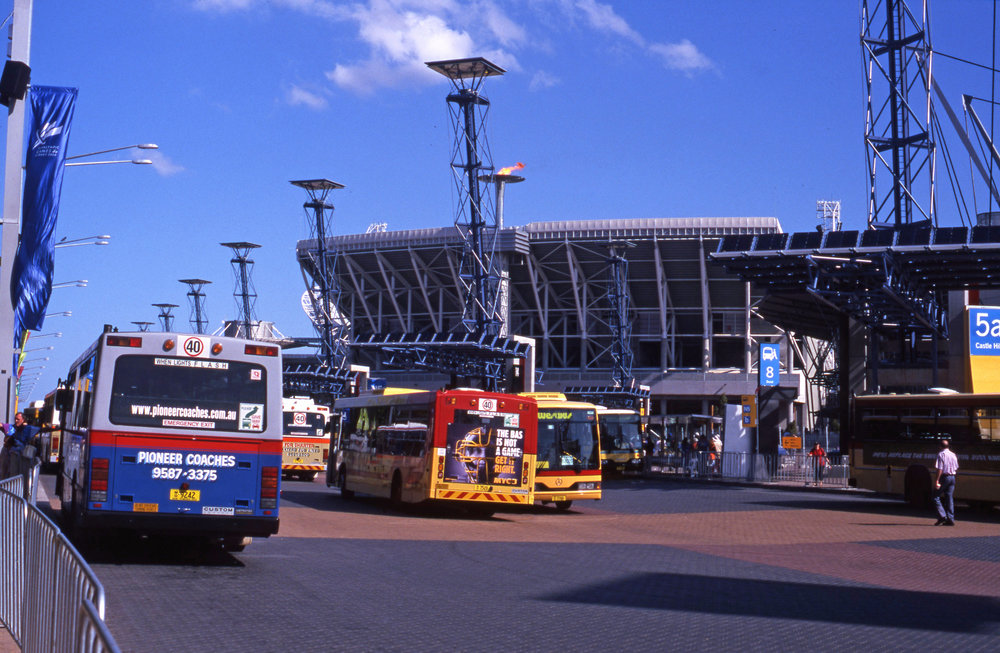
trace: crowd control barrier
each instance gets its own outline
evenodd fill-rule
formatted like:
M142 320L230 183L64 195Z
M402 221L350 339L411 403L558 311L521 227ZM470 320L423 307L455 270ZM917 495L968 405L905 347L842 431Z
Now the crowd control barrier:
M671 453L647 457L646 468L648 473L675 474L693 478L784 484L819 485L826 487L848 487L849 474L846 456L838 455L827 456L824 465L816 457L803 453L792 453L776 455L729 452L691 452L687 454Z
M4 582L0 585L0 618L21 651L47 653L120 651L104 622L105 593L94 572L56 525L33 504L38 481L38 464L28 473L0 481L0 573Z

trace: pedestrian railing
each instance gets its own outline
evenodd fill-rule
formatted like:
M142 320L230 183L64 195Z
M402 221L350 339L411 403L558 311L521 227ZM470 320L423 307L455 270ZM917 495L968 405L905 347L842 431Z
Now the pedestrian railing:
M813 485L848 487L848 470L845 456L828 456L825 464L820 464L818 457L798 453L777 455L728 452L703 452L672 453L650 456L645 469L652 474L676 474L692 478L730 480L741 480L755 482Z
M38 472L37 465L30 473L0 481L0 573L5 581L0 588L0 619L22 651L61 653L69 651L116 652L120 650L103 622L105 601L104 590L93 571L72 544L52 521L33 504Z

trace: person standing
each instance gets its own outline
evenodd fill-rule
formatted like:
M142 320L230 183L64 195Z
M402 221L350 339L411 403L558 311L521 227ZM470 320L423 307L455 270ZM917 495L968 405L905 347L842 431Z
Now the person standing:
M954 495L957 471L959 467L957 457L950 449L948 440L944 439L939 442L940 450L936 460L935 467L937 471L937 475L935 484L936 490L934 497L934 502L938 515L935 525L954 526Z
M812 461L814 476L814 486L822 486L825 469L828 459L825 451L822 447L819 442L816 442L813 448L808 453Z

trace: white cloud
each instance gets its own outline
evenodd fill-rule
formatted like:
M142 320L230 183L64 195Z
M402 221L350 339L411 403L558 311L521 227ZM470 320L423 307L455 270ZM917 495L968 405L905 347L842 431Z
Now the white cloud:
M628 25L627 21L618 15L611 6L591 0L577 0L575 5L584 15L591 27L599 31L608 32L620 36L637 44L643 46L645 42L642 36Z
M239 11L246 10L256 3L256 0L195 0L193 5L197 10L222 12Z
M152 167L160 176L169 177L180 173L184 171L184 167L174 162L160 151L143 151L143 157L152 161Z
M320 110L326 108L327 104L327 100L322 96L307 90L294 84L289 90L287 96L288 103L294 106L300 105L315 110Z
M545 71L540 70L534 74L529 84L529 90L534 91L555 86L559 84L561 80Z
M690 75L698 71L712 70L716 68L715 64L696 47L691 41L685 39L677 43L655 44L649 45L649 50L660 57L667 68L684 72Z

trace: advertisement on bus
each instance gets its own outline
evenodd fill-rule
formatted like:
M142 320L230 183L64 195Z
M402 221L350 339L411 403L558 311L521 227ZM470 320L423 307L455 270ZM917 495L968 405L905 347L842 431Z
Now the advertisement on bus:
M447 452L444 480L449 483L463 483L477 485L494 485L519 486L524 454L524 431L520 427L519 415L515 413L501 414L486 410L456 410L455 421L447 426Z

